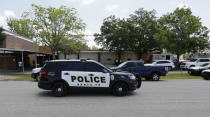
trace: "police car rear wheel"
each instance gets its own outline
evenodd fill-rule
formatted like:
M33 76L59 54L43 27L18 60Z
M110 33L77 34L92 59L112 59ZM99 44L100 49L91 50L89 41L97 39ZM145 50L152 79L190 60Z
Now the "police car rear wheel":
M56 83L53 88L53 92L56 97L62 97L66 95L67 93L67 86L63 83Z
M128 88L127 84L126 84L122 82L117 82L119 83L116 83L113 87L112 91L114 95L119 96L125 96L128 92Z

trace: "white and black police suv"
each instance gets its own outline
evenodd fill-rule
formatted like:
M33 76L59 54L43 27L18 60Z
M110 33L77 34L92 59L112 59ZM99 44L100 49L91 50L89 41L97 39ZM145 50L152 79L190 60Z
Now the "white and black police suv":
M114 95L119 96L124 96L130 91L137 90L135 89L140 88L141 84L141 78L136 78L133 74L129 73L118 72L114 72L100 63L96 62L97 61L89 60L82 59L80 60L55 60L47 62L43 67L40 72L40 79L38 83L38 87L42 89L51 90L52 90L55 95L59 97L64 96L68 93L69 89L78 88L106 88L111 90Z

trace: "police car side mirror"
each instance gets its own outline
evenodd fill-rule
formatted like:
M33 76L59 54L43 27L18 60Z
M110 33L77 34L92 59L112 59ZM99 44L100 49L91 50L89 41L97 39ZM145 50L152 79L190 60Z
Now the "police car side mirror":
M127 65L125 65L122 67L123 69L127 68Z
M103 69L102 72L105 73L109 73L109 71L105 69Z

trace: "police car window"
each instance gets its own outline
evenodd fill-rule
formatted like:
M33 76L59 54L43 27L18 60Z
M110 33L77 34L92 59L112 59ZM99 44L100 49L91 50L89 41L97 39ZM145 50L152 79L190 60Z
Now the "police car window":
M86 71L91 72L103 72L104 67L101 66L93 62L86 62Z
M85 66L84 62L76 61L70 61L66 63L65 71L66 70L71 71L84 71L85 70Z
M62 69L64 67L64 63L62 62L47 62L43 69L48 71L49 72L55 72Z

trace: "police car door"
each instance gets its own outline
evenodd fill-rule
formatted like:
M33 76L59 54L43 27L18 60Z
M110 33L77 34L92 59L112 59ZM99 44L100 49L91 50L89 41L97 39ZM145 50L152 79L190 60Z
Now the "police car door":
M87 77L90 82L86 83L86 85L88 85L90 87L109 87L110 83L110 74L107 69L102 66L94 62L86 62L86 71Z
M71 62L63 72L62 70L62 79L63 79L70 85L68 86L79 87L109 87L110 81L110 73L106 72L105 74L103 70L105 68L93 62L82 62L79 61L75 62Z
M85 63L80 61L69 61L67 62L66 62L64 66L65 66L63 70L61 72L61 78L66 81L69 85L70 86L76 87L80 87L81 84L83 84L85 76L88 74L84 73L85 69Z

